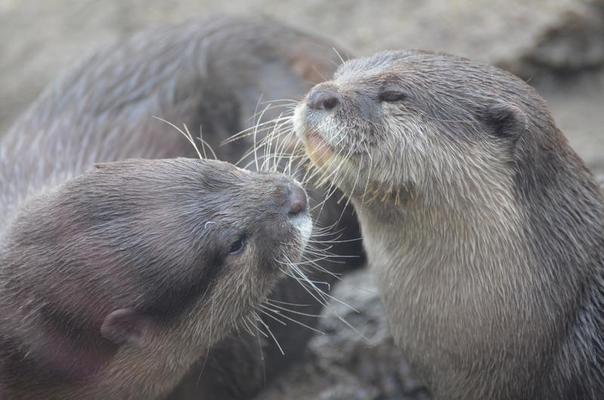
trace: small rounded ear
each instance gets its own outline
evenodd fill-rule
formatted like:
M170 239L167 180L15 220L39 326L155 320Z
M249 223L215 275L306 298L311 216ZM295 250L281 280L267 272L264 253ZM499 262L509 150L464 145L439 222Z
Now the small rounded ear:
M491 134L499 138L509 138L515 141L521 136L523 132L527 129L528 121L527 117L523 110L513 104L502 101L494 101L485 106L479 113L479 117L487 127Z
M151 322L148 317L144 316L132 309L119 309L112 312L105 317L100 330L102 336L117 345L130 344L137 346L142 345L145 337L151 326Z

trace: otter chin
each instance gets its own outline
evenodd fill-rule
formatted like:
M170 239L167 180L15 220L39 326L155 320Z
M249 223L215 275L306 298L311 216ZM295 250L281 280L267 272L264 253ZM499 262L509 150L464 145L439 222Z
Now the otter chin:
M330 181L351 197L360 221L369 263L376 273L392 333L435 400L524 399L543 400L598 399L604 391L604 202L599 185L557 127L543 99L528 84L503 70L451 55L409 50L385 52L341 64L331 80L316 85L299 104L296 113L296 132L307 144L310 135L317 135L331 146L333 153L353 162L323 163L309 151L309 158Z

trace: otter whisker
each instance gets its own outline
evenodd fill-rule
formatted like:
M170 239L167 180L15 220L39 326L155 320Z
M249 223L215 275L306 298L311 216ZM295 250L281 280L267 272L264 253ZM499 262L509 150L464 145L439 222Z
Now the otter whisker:
M279 315L279 317L286 319L286 320L305 328L308 329L313 332L318 334L325 335L325 332L306 324L288 316L277 310L274 310L269 307L263 307L267 312L271 312L275 313ZM302 315L314 317L321 317L319 316L315 316L311 314L299 314ZM286 310L290 312L292 311L290 310ZM266 313L265 313L265 315L270 315Z
M290 277L296 280L305 291L319 303L323 306L327 306L327 302L324 299L320 298L307 287L306 282L292 272L290 272L282 270L282 271L285 275Z
M347 61L341 56L341 55L338 50L334 47L332 47L332 49L335 53L339 59L342 65L343 64Z
M275 303L292 306L297 307L309 307L312 305L308 304L304 304L288 302L286 301L269 298L266 300L270 303Z
M178 132L184 136L194 148L199 158L200 159L204 159L204 158L198 148L197 145L185 125L185 132L174 124L166 120L156 116L151 116L154 118L162 122L167 124L173 128Z
M287 326L287 323L270 314L265 311L263 306L264 305L260 304L259 307L264 309L258 311L264 315L265 315L274 320L278 323L284 326Z
M278 104L283 103L290 106L294 107L299 103L300 99L296 100L297 99L290 99L282 98L284 99L279 99L262 102L260 103L265 104L270 103L274 104Z
M288 318L288 315L283 313L289 313L297 315L302 316L313 318L320 318L322 314L316 314L306 313L290 309L286 307L280 306L276 304L268 303L270 304L264 304L260 306L268 312L274 313L283 318ZM315 328L314 331L318 333L325 333ZM292 322L294 321L298 324L302 324L301 322L294 319ZM310 326L304 326L312 330L313 330Z
M273 131L268 135L276 141L275 148L275 152L273 152L273 166L269 168L272 171L276 172L283 156L278 156L279 154L283 154L284 149L287 147L288 141L290 135L285 134L275 135L275 132L282 129L282 128L286 124L283 122L275 125Z
M326 243L332 244L339 243L348 243L358 241L362 241L362 237L357 237L359 238L345 239L340 240L338 239L330 240L326 239L324 240L317 240L309 239L309 243L325 244Z
M291 146L292 138L291 131L282 123L281 131L279 135L275 135L276 145L276 150L272 170L277 171L281 168L283 173L287 168L281 165L284 158L292 160L290 154L284 150Z
M327 304L327 300L326 295L320 288L316 286L314 282L308 278L304 272L296 265L292 263L289 266L294 274L300 277L304 283L306 283L311 288L320 296L322 300L322 304L326 306Z
M270 300L266 302L273 308L272 311L275 312L280 312L276 310L280 310L282 312L286 312L302 316L306 316L316 318L320 318L322 314L315 314L300 312L302 311L293 310L278 304L274 304L274 302ZM267 307L269 306L264 306Z
M270 129L269 126L280 120L287 120L292 118L288 116L275 118L262 122L260 122L265 113L273 107L269 104L260 112L257 120L258 122L253 125L238 132L232 135L225 139L221 142L221 146L228 144L241 139L247 136L252 135L254 131L262 132L265 129Z
M245 316L242 320L241 323L245 326L245 330L251 335L255 337L256 335L253 331L251 327L251 326L247 325L250 323L249 318L249 316ZM253 326L253 323L252 324Z
M331 245L324 248L313 248L307 245L306 253L322 257L322 259L334 259L351 258L355 258L359 256L353 255L343 255L333 254L328 251L335 246Z
M197 138L202 144L202 149L204 149L204 158L208 159L207 158L207 155L205 151L205 147L207 147L210 151L214 160L217 160L218 158L216 153L212 147L208 142L203 139L202 131L202 127L200 125L199 131L199 135ZM184 124L185 130L187 130L187 126L185 125Z
M289 135L290 132L284 128L279 127L279 131L272 132L259 141L254 136L252 147L247 151L243 154L236 164L240 164L244 160L251 156L252 154L257 155L259 149L263 149L271 142L280 136L285 135Z
M308 289L305 285L302 285L312 297L324 306L328 306L327 301L330 300L337 302L353 311L358 314L360 311L343 301L322 291L312 283L300 269L293 265L291 271L297 274L301 274L300 277L311 287L320 295L322 300L317 299ZM352 325L347 321L343 317L336 313L337 318L354 332L358 335L365 340L369 340Z
M297 270L306 281L307 282L312 285L317 291L321 293L322 297L324 297L324 299L327 299L335 301L355 312L360 314L360 311L343 301L329 294L322 291L314 285L298 267L296 267L292 270L296 271Z
M256 124L255 128L253 131L253 143L254 157L256 170L259 171L258 159L257 154L257 138L258 128L259 124ZM259 121L267 110L270 105L269 106L268 105L263 111L258 120Z
M328 270L317 263L316 262L312 262L306 261L306 265L310 264L310 267L327 274L331 276L337 280L341 280L341 274L337 274ZM333 262L336 263L338 262Z
M249 169L249 167L253 165L255 161L253 160L242 166L241 167L245 169ZM263 161L263 163L265 159L269 159L273 157L270 155L266 155L268 156L262 156L258 157L258 159ZM285 171L274 171L284 173L289 176L295 176L295 171L292 175L292 173L288 173ZM285 153L280 154L282 155L289 158L289 154ZM296 158L297 157L293 157L290 159L295 160Z
M271 330L269 326L263 321L261 317L257 316L257 321L265 327L268 332L268 333L274 342L277 346L279 350L282 355L286 355L283 349ZM263 312L263 314L268 315L267 313Z

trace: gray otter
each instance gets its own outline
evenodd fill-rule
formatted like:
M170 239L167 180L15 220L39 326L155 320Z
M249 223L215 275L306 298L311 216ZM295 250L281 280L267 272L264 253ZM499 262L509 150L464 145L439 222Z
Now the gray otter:
M253 19L215 17L210 19L143 32L94 54L48 88L0 141L0 221L1 243L10 241L15 230L7 231L7 219L25 205L30 197L38 196L38 205L55 187L88 172L94 163L122 160L126 158L168 158L194 155L191 146L170 127L152 117L156 116L178 124L186 123L195 135L202 126L203 138L212 144L219 159L236 162L249 148L253 139L247 138L225 146L218 146L224 139L254 123L253 117L259 101L299 98L314 84L333 73L338 58L331 43L286 27L265 18ZM171 398L249 398L267 382L303 353L305 342L313 332L292 324L285 327L271 317L263 316L263 323L270 327L287 356L282 355L271 339L242 333L229 336L212 348ZM335 224L334 230L341 231L343 241L334 244L336 254L361 255L360 242L347 240L359 237L356 221L349 209L344 210L332 200L316 218L320 227ZM318 314L322 305L292 278L279 281L270 296L272 300L311 305L303 310L309 314ZM344 264L325 259L316 262L324 271L310 271L310 280L333 282L334 276L363 262L360 258ZM310 188L310 206L323 200L322 191ZM287 108L269 109L264 116L271 118ZM157 196L154 190L141 190L137 196ZM98 188L98 196L111 194L103 186ZM298 316L307 325L313 325L313 318ZM45 283L53 287L63 283L50 280ZM138 364L132 367L137 370L145 367ZM175 196L173 207L180 206ZM161 163L153 168L161 171Z
M296 110L296 133L304 140L310 159L342 189L351 195L360 220L368 261L377 273L392 332L435 399L598 399L604 392L604 203L597 183L556 126L542 98L523 81L499 69L449 55L418 51L395 51L354 60L340 66L332 80L315 86Z
M0 344L0 391L3 399L154 399L166 394L182 379L192 365L231 330L245 322L265 299L290 260L298 261L312 230L305 192L290 179L278 175L250 173L223 162L185 159L167 160L136 160L108 163L33 197L20 207L3 232L0 250Z

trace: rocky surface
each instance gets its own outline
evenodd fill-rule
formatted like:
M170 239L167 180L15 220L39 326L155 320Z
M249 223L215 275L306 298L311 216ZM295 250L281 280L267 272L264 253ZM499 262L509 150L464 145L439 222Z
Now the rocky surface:
M389 333L382 306L370 272L366 270L354 273L344 278L334 290L333 296L340 301L332 301L323 314L318 327L325 334L315 336L309 345L307 362L294 368L260 395L256 400L280 400L285 399L312 400L421 400L429 398L426 391L415 380L400 350L396 348Z
M101 2L90 0L0 0L0 134L50 80L55 78L71 64L98 47L149 26L174 22L215 12L264 13L309 31L328 36L360 55L388 48L414 47L452 52L507 68L535 85L548 101L557 122L582 157L596 173L604 173L604 0L385 0L381 1L313 0L293 2L274 0L234 0L227 2L204 0L108 0ZM310 344L307 361L290 371L261 394L258 400L294 399L299 400L397 400L424 399L428 396L413 379L401 353L393 346L376 292L367 270L344 278L334 294L347 305L334 301L326 311L319 328L326 334L316 336Z

